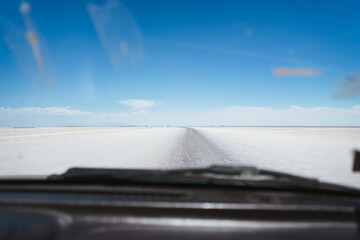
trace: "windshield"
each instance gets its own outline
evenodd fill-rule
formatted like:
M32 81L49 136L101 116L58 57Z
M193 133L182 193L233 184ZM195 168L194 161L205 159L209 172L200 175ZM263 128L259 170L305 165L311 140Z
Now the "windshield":
M360 174L352 171L353 150L360 150L360 1L210 1L114 0L52 1L28 0L24 1L0 1L0 176L47 175L61 173L72 167L128 168L143 169L173 169L206 167L211 165L250 166L318 179L322 181L360 188Z

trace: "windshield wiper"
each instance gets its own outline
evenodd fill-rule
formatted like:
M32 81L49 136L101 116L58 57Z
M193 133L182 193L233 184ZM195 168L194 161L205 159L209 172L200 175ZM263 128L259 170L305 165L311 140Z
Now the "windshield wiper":
M247 166L213 166L206 168L197 168L173 170L155 170L113 169L91 168L70 168L66 173L59 175L50 175L47 180L54 181L79 182L95 182L118 183L136 182L137 183L163 183L194 184L237 186L251 187L256 188L267 188L294 190L302 190L327 191L360 195L360 190L338 185L320 182L318 179L302 177L290 174L273 171L265 170Z
M317 184L319 180L315 179L297 176L273 171L265 170L247 166L221 166L216 165L205 168L194 168L171 170L159 170L125 169L115 169L93 168L70 168L64 174L58 175L52 175L47 178L50 180L63 180L91 178L102 179L130 179L157 178L166 179L175 177L188 178L198 178L212 180L220 179L235 180L271 180L294 181L312 184Z

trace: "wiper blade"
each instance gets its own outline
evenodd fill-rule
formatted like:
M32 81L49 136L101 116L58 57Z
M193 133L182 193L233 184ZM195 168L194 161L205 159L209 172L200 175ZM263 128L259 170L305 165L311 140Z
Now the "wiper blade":
M50 180L71 179L92 178L107 178L111 179L116 178L142 178L147 177L162 178L179 177L215 179L242 180L259 180L264 179L264 177L270 177L271 179L282 180L287 180L311 183L318 183L317 179L308 178L277 172L259 169L254 167L244 166L219 166L215 165L205 168L195 168L172 170L161 170L115 169L89 168L70 168L66 173L59 175L52 175L47 178ZM269 180L269 178L265 178L265 179Z
M182 174L190 176L199 176L203 175L205 176L209 176L209 174L213 174L213 177L216 178L216 176L224 176L230 179L237 180L235 179L244 180L271 180L294 181L306 183L315 184L319 182L317 179L311 178L302 177L294 175L273 171L265 170L249 166L221 166L215 165L207 168L191 169L185 169L175 170L169 171L169 173L176 174Z
M115 183L126 182L149 183L165 183L196 184L207 184L233 186L241 186L259 188L271 188L293 190L297 189L318 191L322 190L326 191L348 193L360 195L360 191L352 188L321 182L316 179L303 177L274 171L265 170L247 166L212 166L207 168L198 168L171 170L112 169L90 168L72 168L62 175L52 175L47 178L51 181L94 182L102 182Z

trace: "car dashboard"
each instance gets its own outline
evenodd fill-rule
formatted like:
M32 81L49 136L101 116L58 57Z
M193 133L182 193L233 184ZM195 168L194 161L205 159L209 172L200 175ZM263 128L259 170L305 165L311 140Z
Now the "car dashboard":
M360 239L360 201L359 197L332 194L263 189L247 189L247 188L166 184L124 184L120 185L102 184L84 184L48 183L44 181L3 181L0 185L0 239L116 239L237 239L241 238L248 239Z

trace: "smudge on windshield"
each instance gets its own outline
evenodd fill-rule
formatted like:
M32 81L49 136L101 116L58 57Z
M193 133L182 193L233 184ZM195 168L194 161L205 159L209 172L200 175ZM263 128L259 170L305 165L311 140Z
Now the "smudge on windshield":
M18 15L20 13L23 18L24 28L8 21L3 21L2 25L5 31L5 35L3 39L7 44L9 49L13 54L20 71L31 83L32 89L35 91L39 90L43 81L48 85L53 85L55 81L55 66L52 64L51 55L46 45L45 39L40 35L31 16L31 5L26 2L20 2Z
M87 9L101 43L109 58L112 64L116 67L126 68L128 66L134 66L139 61L143 59L144 53L144 49L140 30L130 10L121 3L115 0L108 0L103 6L88 4Z
M43 59L41 53L38 39L37 34L34 28L30 17L30 13L31 9L30 4L26 2L22 2L20 5L20 12L23 16L24 22L26 29L26 38L30 46L35 59L38 67L41 69L43 68Z
M359 72L355 74L349 74L342 79L335 92L334 95L335 98L340 98L338 99L345 98L355 98L359 96L360 96L360 72Z

